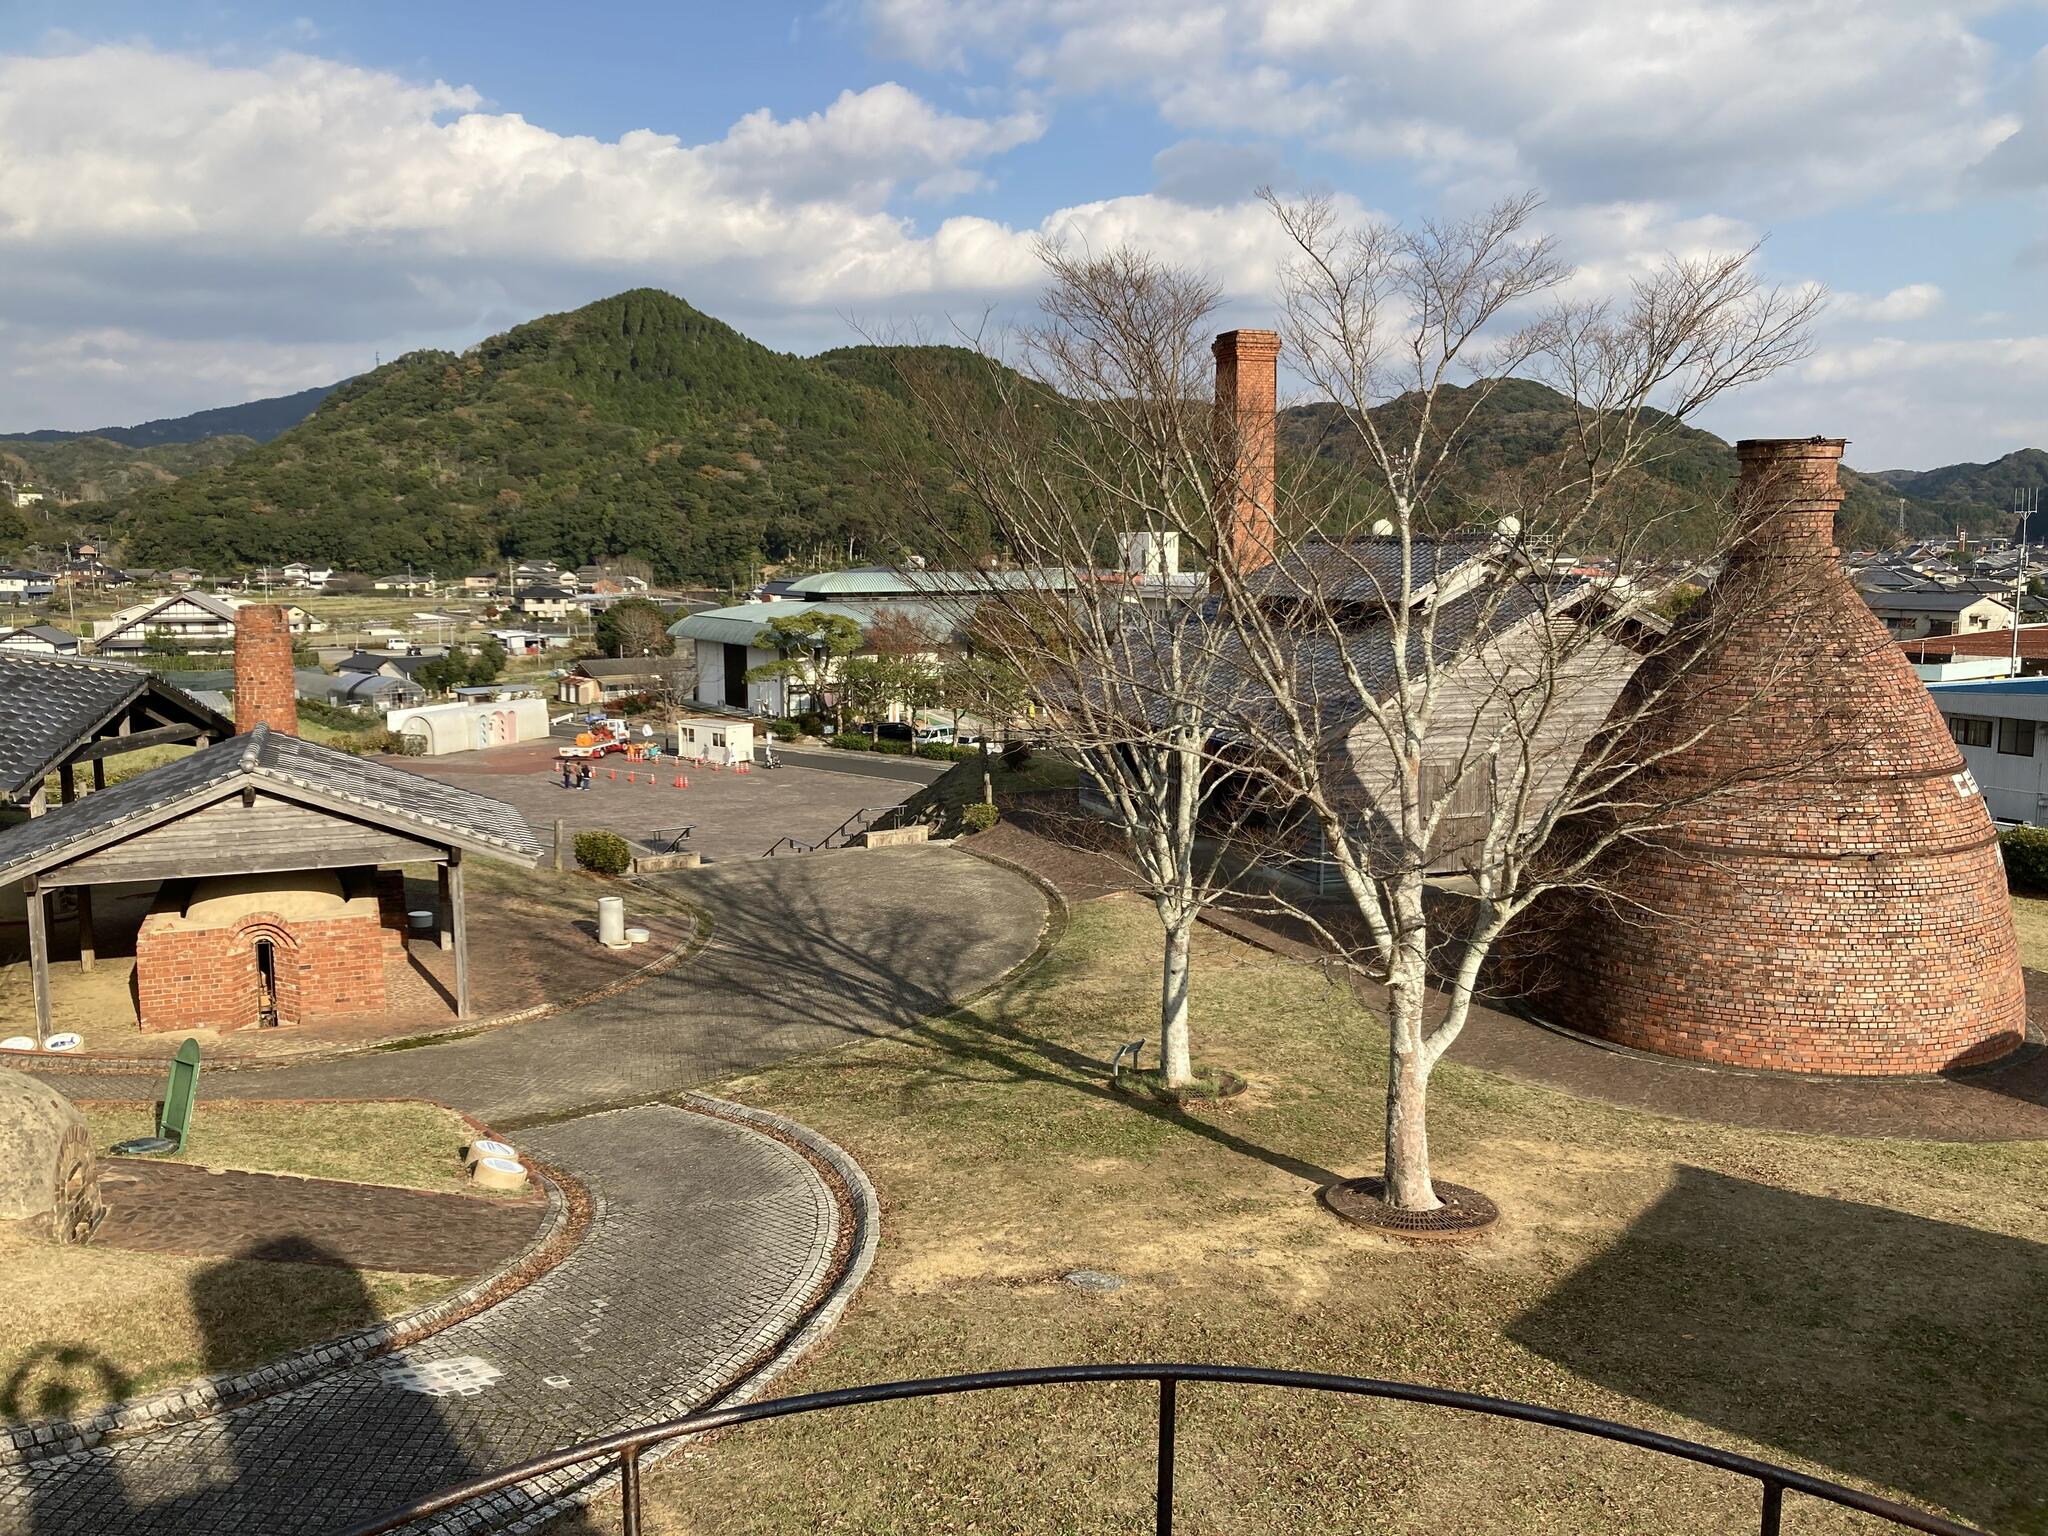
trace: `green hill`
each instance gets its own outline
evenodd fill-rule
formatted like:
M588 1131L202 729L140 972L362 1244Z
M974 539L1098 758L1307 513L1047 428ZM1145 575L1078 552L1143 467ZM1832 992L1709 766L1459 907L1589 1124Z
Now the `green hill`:
M204 410L179 417L154 419L130 427L108 427L79 431L40 429L11 435L31 443L58 443L87 438L99 438L128 448L149 448L169 444L190 444L213 438L243 438L264 443L305 419L338 384L305 389L290 394Z
M2017 534L2017 520L2013 512L2015 490L2048 493L2048 453L2036 448L2011 452L1989 464L1961 463L1924 471L1890 470L1875 474L1891 491L1937 511L1951 527L1959 521L1975 529ZM2041 538L2044 519L2038 519L2030 537Z
M1452 523L1499 504L1493 488L1527 466L1558 453L1571 428L1570 400L1535 380L1509 379L1495 388L1468 429L1458 475L1451 481L1443 510ZM1702 429L1680 424L1660 443L1656 457L1616 491L1612 505L1619 511L1666 518L1674 545L1697 548L1712 540L1712 506L1732 490L1738 470L1733 445ZM1327 402L1283 410L1278 431L1282 453L1320 460L1337 468L1354 467L1363 446L1337 406ZM1838 539L1845 549L1888 545L1896 539L1898 491L1872 478L1844 468L1841 478L1847 495L1838 519ZM1910 532L1933 532L1944 526L1940 514L1909 499L1907 521ZM1374 413L1395 434L1413 421L1411 402L1397 399ZM1445 419L1457 419L1466 391L1453 385L1439 399Z
M305 422L230 462L129 498L118 511L126 558L149 565L185 561L224 569L297 557L375 573L406 565L444 572L490 564L506 556L549 556L580 562L625 555L648 559L661 579L731 580L759 562L810 552L891 558L914 546L918 535L894 487L904 466L946 482L903 400L873 380L880 369L854 349L823 361L775 353L666 293L641 289L527 323L463 353L416 352L339 386Z
M59 503L113 502L150 487L168 484L190 474L226 463L257 444L246 436L215 436L200 441L137 447L94 435L53 439L0 438L0 477L32 485Z

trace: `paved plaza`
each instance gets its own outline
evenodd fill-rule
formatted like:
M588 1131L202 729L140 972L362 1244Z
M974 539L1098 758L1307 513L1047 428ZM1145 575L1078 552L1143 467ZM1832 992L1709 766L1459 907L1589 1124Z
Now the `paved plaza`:
M546 843L558 818L572 830L607 829L647 845L657 830L695 825L688 847L717 863L756 858L785 836L815 843L860 811L892 807L944 772L948 764L892 758L868 761L856 754L815 751L781 755L781 766L744 773L680 766L670 757L651 770L616 756L599 761L590 791L562 789L555 751L569 737L558 735L551 739L434 758L404 759L407 769L514 804ZM678 776L687 778L688 788L674 787Z

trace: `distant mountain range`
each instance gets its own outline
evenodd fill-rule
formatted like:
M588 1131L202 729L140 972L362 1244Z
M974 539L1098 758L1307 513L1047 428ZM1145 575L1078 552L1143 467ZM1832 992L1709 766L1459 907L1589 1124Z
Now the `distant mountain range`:
M191 443L217 437L242 437L264 444L304 420L329 395L341 385L337 383L237 405L209 409L178 417L158 419L127 427L108 427L83 431L43 429L8 435L15 441L48 444L96 437L131 449Z
M643 288L523 325L461 353L419 351L334 386L98 433L35 432L0 440L0 478L26 479L77 505L50 514L115 541L129 562L232 570L297 558L377 573L405 567L446 572L494 564L505 557L646 558L662 580L732 581L764 562L896 558L935 543L917 519L934 500L969 538L976 518L901 386L895 348L851 347L807 358L773 352L670 294ZM1843 476L1848 492L1838 535L1845 548L1880 546L1906 532L2010 533L2012 486L2048 487L2048 453L2027 449L1990 464ZM1568 419L1566 398L1533 381L1510 380L1495 391L1472 427L1460 490L1483 505L1489 481L1558 448ZM1709 432L1682 426L1631 491L1647 505L1671 507L1681 542L1693 509L1733 485L1734 450ZM1330 404L1282 412L1281 452L1340 460L1358 449ZM0 518L0 546L23 543L34 531L17 518L12 532ZM906 475L923 482L927 495L908 497Z

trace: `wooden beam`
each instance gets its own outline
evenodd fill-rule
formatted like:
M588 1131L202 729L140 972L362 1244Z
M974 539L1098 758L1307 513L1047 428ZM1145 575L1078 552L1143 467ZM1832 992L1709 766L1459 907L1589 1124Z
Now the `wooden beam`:
M206 733L200 725L187 723L161 726L152 729L99 738L85 744L73 757L73 762L98 761L107 757L152 746L195 741Z
M439 947L445 952L453 947L453 926L450 866L447 862L437 866L437 922L439 937Z
M75 796L75 776L72 763L66 762L60 765L59 771L61 804L68 805L74 802Z
M446 867L453 917L457 1010L459 1019L471 1017L465 891L460 849L451 849Z
M38 781L27 802L28 815L33 818L42 816L47 810L47 785L46 778Z
M27 911L32 990L38 1043L46 1040L52 1032L48 952L47 917L44 892L36 881L32 878L23 883Z
M106 775L105 762L103 758L94 758L92 762L92 771L93 787L95 791L103 790L106 786Z
M76 888L75 894L80 968L81 972L92 972L96 961L96 939L90 885Z

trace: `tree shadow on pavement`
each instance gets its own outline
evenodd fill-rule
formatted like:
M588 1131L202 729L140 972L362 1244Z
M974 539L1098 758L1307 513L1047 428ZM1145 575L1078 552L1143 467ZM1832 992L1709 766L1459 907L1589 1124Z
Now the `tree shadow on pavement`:
M2036 1530L2048 1500L2048 1463L2038 1441L2048 1412L2048 1245L1852 1202L1798 1193L1685 1166L1668 1192L1620 1237L1509 1327L1509 1338L1601 1386L1752 1441L1771 1459L1810 1463L1823 1475L1887 1487L1994 1530ZM1936 1405L1908 1418L1905 1404Z

